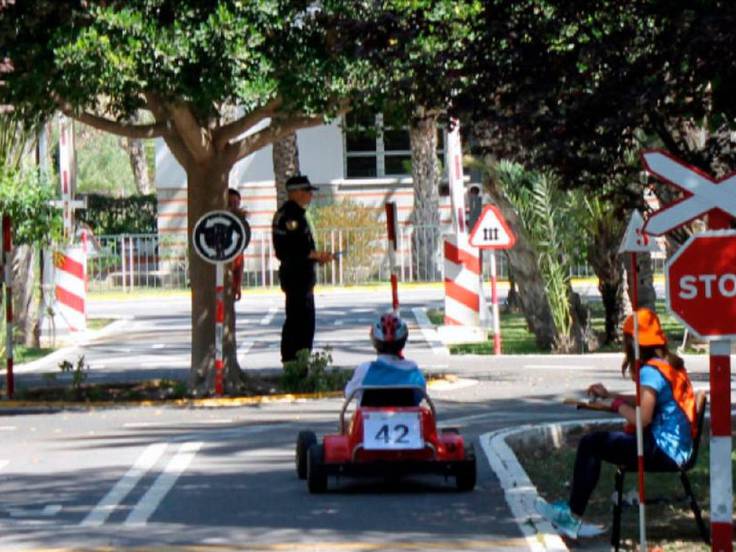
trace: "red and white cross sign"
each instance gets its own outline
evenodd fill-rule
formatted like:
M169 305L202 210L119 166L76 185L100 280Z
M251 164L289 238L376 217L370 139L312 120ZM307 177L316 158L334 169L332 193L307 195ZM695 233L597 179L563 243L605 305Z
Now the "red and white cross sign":
M641 155L646 170L689 194L689 195L658 210L649 217L643 229L647 234L658 236L706 214L716 208L736 219L736 174L731 174L721 179L715 179L702 171L677 159L664 150L648 150Z

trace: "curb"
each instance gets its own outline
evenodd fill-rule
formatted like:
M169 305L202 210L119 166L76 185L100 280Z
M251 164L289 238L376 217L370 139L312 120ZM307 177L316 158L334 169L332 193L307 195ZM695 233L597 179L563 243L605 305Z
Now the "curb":
M68 409L87 409L85 410L113 408L153 407L196 408L221 408L247 406L270 403L283 402L294 402L345 397L343 391L332 391L328 392L300 393L287 393L268 395L259 395L243 397L210 397L195 399L172 399L129 401L33 401L7 400L0 397L0 414L13 410L42 411L54 411ZM446 374L445 376L429 379L427 383L429 388L436 387L443 391L453 387L463 388L476 384L478 381Z
M143 407L209 408L247 406L273 402L296 402L304 400L344 397L343 392L334 392L293 394L261 395L248 397L185 399L165 399L157 401L153 400L127 401L36 401L0 400L0 413L9 410L34 410L91 409Z
M537 425L529 424L511 429L505 429L483 434L479 438L483 450L492 469L498 478L514 520L524 536L532 552L545 552L550 551L559 552L570 551L567 546L551 523L540 516L534 508L535 501L539 495L536 488L518 461L516 455L506 441L508 437L524 434L533 435L534 433L551 435L553 439L560 439L563 427L599 424L610 424L612 420L599 418Z

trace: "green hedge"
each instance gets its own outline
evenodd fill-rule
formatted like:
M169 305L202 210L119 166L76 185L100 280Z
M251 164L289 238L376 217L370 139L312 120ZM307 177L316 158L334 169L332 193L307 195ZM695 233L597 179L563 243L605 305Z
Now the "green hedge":
M88 194L87 199L87 209L77 211L76 213L80 220L90 226L95 235L136 234L157 233L157 202L155 194L131 196L123 198L117 198L96 194Z

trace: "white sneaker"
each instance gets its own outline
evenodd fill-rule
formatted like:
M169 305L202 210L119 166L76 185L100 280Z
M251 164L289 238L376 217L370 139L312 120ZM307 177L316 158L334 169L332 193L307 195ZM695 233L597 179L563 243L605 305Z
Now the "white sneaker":
M578 531L578 538L591 538L599 536L607 532L606 526L595 524L582 523Z
M572 539L577 540L582 523L583 522L571 513L568 503L564 501L557 501L551 504L538 497L535 503L535 508L539 514L550 522L565 535Z

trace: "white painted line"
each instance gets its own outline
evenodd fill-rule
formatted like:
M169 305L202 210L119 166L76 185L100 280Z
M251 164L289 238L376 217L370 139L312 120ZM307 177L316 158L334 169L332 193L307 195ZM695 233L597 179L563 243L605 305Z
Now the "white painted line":
M0 426L0 431L14 431L18 428L15 426Z
M248 340L246 341L240 341L242 342L238 345L237 352L238 356L245 356L254 345L255 343L252 341Z
M5 467L9 465L9 460L0 460L0 471L2 471Z
M98 527L102 525L122 501L133 489L138 482L156 463L167 447L167 443L157 443L148 446L138 458L130 469L102 499L79 525L86 527Z
M164 344L154 344L150 347L153 349L162 349L166 347L168 345Z
M553 364L527 364L522 367L532 369L563 369L567 371L572 370L598 370L601 368L596 366L588 365L575 365Z
M467 378L458 378L454 381L444 380L433 380L428 383L428 388L433 391L445 391L462 389L473 386L478 384L478 380Z
M211 425L229 424L233 422L233 419L214 419L210 420L181 421L163 422L130 422L123 424L123 428L135 428L158 427L168 427L185 425L189 426L198 424Z
M433 325L428 318L426 312L426 308L422 307L413 307L412 311L415 317L425 339L435 354L449 356L449 351L445 345L441 341L438 334Z
M49 504L44 506L44 508L40 510L27 509L23 508L8 508L7 511L10 516L14 518L35 517L52 517L59 513L62 509L62 505L58 504Z
M505 441L505 437L515 430L502 430L497 432L480 435L480 443L491 467L498 477L506 499L514 520L521 531L529 547L532 552L555 551L568 551L567 547L550 523L536 514L533 504L538 494L536 489L517 460L515 455Z
M269 309L268 314L265 315L260 322L260 325L269 325L273 319L278 309L276 306L271 306Z
M181 445L177 453L169 462L165 468L128 516L124 524L128 526L144 526L173 486L178 478L186 469L203 444L202 442L188 442Z
M611 419L596 418L534 425L529 424L484 434L479 437L482 448L502 487L508 505L532 552L543 551L569 551L553 526L536 512L534 504L538 496L537 490L518 461L516 455L506 441L509 436L529 432L548 433L553 440L561 439L564 432L564 427L571 426L576 427L588 424L593 425L611 423Z
M334 322L334 326L340 326L344 324L344 321L342 320L335 320Z

